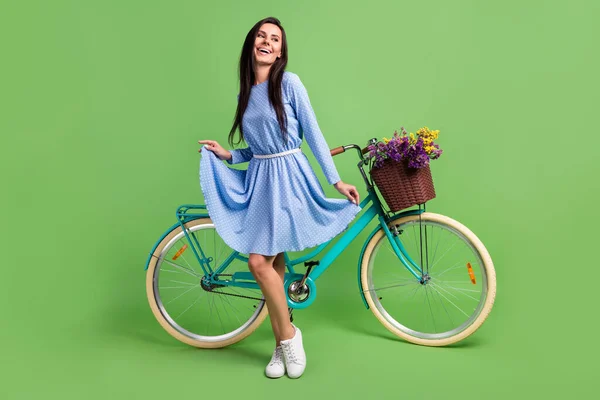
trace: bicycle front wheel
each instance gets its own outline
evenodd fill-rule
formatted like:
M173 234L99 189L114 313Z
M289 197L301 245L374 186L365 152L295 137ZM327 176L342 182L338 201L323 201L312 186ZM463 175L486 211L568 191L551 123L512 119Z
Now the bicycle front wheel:
M267 309L261 290L221 285L208 284L205 278L205 274L190 246L182 228L178 226L161 241L154 252L147 271L146 286L147 297L153 313L160 324L169 334L178 340L189 345L202 348L217 348L227 346L240 341L252 333L267 317ZM217 233L211 218L199 218L185 223L188 234L198 242L206 259L214 270L233 253ZM227 281L234 272L248 272L248 263L234 258L218 278Z
M491 257L483 244L467 227L452 219L442 215L426 212L420 215L406 216L392 221L389 225L391 232L395 224L399 233L398 237L408 255L419 267L412 267L419 277L411 273L396 255L383 229L379 229L368 242L361 263L361 286L370 309L381 323L394 334L412 343L430 346L445 346L464 339L476 331L483 323L491 311L496 293L496 276Z

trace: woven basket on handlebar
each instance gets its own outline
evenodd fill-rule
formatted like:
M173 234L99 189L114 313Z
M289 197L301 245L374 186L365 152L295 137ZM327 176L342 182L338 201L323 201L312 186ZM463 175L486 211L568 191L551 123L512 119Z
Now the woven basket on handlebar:
M423 168L409 168L407 161L396 162L390 159L385 159L382 167L377 168L373 166L370 171L373 180L381 193L391 212L395 212L418 204L423 204L427 201L432 199L436 196L430 169L429 165Z

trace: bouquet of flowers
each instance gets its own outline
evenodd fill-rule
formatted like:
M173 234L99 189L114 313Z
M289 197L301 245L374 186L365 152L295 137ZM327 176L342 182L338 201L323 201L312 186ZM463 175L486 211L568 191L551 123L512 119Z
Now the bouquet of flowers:
M368 146L368 152L367 157L373 158L375 168L379 168L383 166L384 160L389 159L398 162L406 160L409 168L422 168L428 166L431 159L438 159L443 152L434 141L438 138L439 130L431 130L426 126L420 129L416 132L416 136L412 133L407 133L403 126L401 135L396 131L391 139L384 137L383 142L379 142Z
M423 204L427 201L435 198L435 191L429 166L430 160L439 158L442 152L438 144L433 141L438 138L439 130L431 130L425 126L418 130L415 134L409 133L401 126L401 135L396 131L391 139L384 137L383 142L379 141L368 146L365 156L372 166L370 172L375 184L383 196L385 201L393 212L418 204Z

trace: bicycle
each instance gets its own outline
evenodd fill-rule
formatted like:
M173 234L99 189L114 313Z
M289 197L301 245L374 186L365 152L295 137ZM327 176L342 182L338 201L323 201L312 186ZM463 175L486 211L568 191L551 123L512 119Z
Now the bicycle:
M496 277L491 257L480 239L464 225L444 215L427 212L423 203L416 208L394 213L387 212L364 168L370 161L364 155L368 150L353 143L330 150L333 157L350 149L357 149L360 160L357 165L366 184L368 194L360 204L362 210L343 232L303 256L293 259L284 252L286 268L284 283L291 320L294 309L304 309L313 303L317 294L316 281L335 260L366 227L376 217L379 223L364 242L358 261L358 284L363 303L391 333L411 343L429 346L445 346L462 340L475 332L484 322L492 309L496 293ZM259 287L247 267L248 257L228 247L217 233L204 205L185 204L178 207L176 213L177 222L159 238L150 252L146 264L146 292L152 312L162 327L174 338L189 345L202 348L219 348L239 342L255 331L266 318L268 311ZM307 268L305 273L297 273L293 267L301 263ZM335 239L336 243L318 259L314 259Z

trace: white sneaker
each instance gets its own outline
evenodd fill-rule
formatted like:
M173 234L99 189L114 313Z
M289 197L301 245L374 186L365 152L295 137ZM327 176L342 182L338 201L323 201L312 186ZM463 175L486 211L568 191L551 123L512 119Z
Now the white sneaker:
M287 369L287 373L290 378L299 378L303 373L306 366L306 356L302 342L302 334L299 328L292 324L295 330L295 334L293 338L281 341L281 346L283 353L285 364L285 368Z
M282 377L285 373L285 367L282 348L281 346L277 346L274 351L271 359L265 370L267 377L272 378L277 378Z

